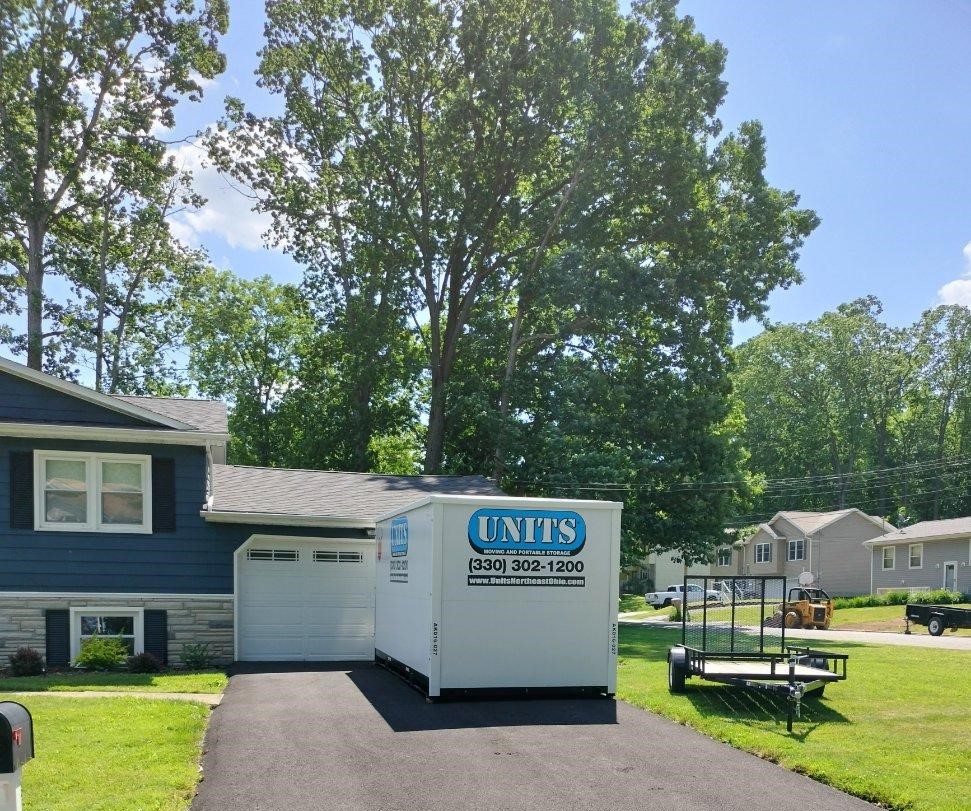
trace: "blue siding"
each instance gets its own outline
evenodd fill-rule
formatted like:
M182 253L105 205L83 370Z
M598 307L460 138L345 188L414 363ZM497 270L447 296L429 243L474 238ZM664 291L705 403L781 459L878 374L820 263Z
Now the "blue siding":
M103 426L146 427L160 428L157 423L135 419L126 415L68 395L0 371L0 422L60 423Z
M233 593L233 551L253 533L310 537L366 537L364 530L332 530L206 523L198 514L205 500L205 454L203 448L157 445L0 438L0 591L25 591L187 593ZM9 451L34 449L149 454L176 460L177 529L175 533L135 534L44 532L10 529Z

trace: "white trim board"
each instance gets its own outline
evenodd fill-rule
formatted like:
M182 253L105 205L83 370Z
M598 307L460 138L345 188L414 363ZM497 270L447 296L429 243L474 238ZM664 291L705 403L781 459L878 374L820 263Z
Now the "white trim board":
M130 428L98 426L82 426L63 424L0 422L0 436L23 438L58 439L65 440L125 442L155 444L196 445L205 446L210 444L225 445L228 440L228 434L191 430Z
M217 510L201 510L199 516L209 522L239 524L259 524L280 526L348 529L374 529L375 521L367 519L326 516L311 516L270 513L223 511ZM374 540L366 537L358 540Z
M13 361L0 357L0 371L59 392L71 397L97 405L112 411L155 424L183 430L193 430L193 426L175 419L163 416L155 412L95 391L74 383L67 382L27 367Z
M146 600L150 599L165 600L198 600L203 601L234 600L234 593L212 594L160 593L148 593L128 592L122 593L100 592L64 592L24 591L0 591L0 599L19 598L36 600L40 599L99 599Z

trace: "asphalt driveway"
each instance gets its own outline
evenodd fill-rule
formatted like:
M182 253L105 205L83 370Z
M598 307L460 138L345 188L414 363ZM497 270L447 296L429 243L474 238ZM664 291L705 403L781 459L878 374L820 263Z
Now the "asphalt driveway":
M874 811L869 804L717 742L653 714L607 699L565 699L427 704L421 695L384 670L366 664L320 669L267 668L236 673L212 719L205 743L204 776L192 811L312 811L513 811L634 811L642 809L717 811Z

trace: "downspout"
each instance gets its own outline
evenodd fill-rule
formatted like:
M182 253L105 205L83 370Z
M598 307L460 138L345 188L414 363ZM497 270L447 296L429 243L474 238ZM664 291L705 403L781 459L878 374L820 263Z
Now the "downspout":
M213 444L206 442L206 491L205 510L210 512L213 508L214 500L214 488L213 477L214 473L213 450Z

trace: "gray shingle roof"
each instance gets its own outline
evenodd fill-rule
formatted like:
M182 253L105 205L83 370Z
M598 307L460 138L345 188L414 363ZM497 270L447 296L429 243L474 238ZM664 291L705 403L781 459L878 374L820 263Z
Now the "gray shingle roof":
M465 494L494 496L503 494L494 482L482 476L402 476L311 470L301 470L222 465L213 465L213 510L217 512L268 514L286 516L374 520L378 516L408 505L427 494Z
M797 527L805 534L809 534L824 525L829 523L841 516L846 515L853 511L852 509L844 509L844 510L824 512L794 511L782 511L779 515Z
M966 536L971 537L971 516L952 519L925 521L883 535L865 542L869 545L875 545L891 543L900 543Z
M115 399L120 400L158 414L190 425L201 431L217 433L228 433L227 405L220 401L196 399L114 395Z

